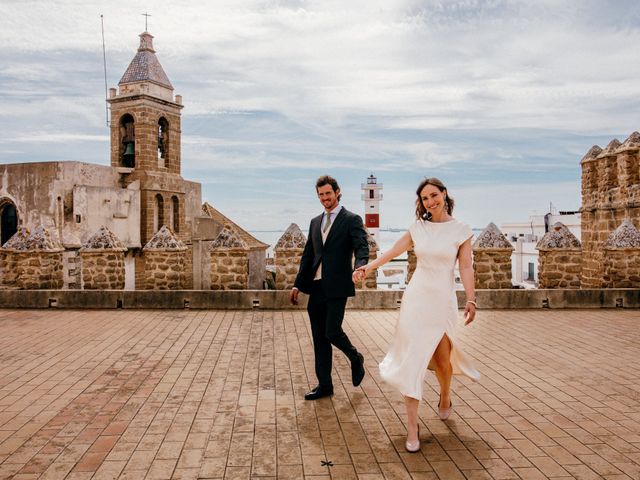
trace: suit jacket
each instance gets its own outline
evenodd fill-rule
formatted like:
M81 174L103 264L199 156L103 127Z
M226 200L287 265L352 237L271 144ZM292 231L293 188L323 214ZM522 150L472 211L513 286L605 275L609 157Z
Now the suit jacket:
M360 216L348 211L343 207L337 215L331 227L324 245L322 241L321 226L323 214L312 219L310 224L308 237L303 252L297 277L293 285L303 293L310 293L312 283L319 266L322 262L322 284L326 296L332 298L355 296L355 288L352 280L353 264L353 258L355 254L355 268L365 265L369 260L368 236Z

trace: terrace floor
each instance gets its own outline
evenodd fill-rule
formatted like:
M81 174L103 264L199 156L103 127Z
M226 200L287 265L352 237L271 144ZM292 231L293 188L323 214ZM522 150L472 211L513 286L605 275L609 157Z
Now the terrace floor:
M460 329L460 344L475 361L483 376L478 384L463 379L454 381L453 414L445 423L436 418L437 384L432 374L427 375L420 411L422 450L416 454L405 453L404 403L400 394L380 380L377 369L393 333L398 311L348 311L344 328L364 355L368 374L359 388L351 386L349 364L339 351L334 355L334 396L313 402L303 401L303 393L315 385L310 329L305 311L49 310L0 310L0 479L173 479L219 478L346 479L502 479L517 478L640 479L640 310L481 310L474 325Z

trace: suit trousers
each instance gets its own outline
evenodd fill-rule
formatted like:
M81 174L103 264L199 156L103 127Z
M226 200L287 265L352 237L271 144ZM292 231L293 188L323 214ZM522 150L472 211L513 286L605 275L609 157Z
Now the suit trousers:
M358 360L358 353L343 330L342 327L347 297L333 298L327 298L322 287L322 280L313 281L307 308L310 320L314 347L316 375L320 386L332 386L331 372L332 368L332 345L341 350L351 362Z

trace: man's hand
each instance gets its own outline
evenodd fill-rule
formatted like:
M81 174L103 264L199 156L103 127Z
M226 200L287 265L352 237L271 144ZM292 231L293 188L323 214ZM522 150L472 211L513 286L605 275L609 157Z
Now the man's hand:
M366 269L366 265L363 265L354 271L352 275L352 279L354 283L355 283L359 282L365 279L367 275Z
M293 287L290 292L289 296L290 302L293 305L298 305L298 296L299 292L298 288L294 287Z

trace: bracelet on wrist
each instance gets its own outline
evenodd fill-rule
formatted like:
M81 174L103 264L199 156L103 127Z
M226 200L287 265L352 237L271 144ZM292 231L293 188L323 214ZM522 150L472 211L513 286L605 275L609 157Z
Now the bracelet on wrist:
M477 308L477 303L475 301L467 300L466 303L468 304L470 304L475 305L473 306Z

